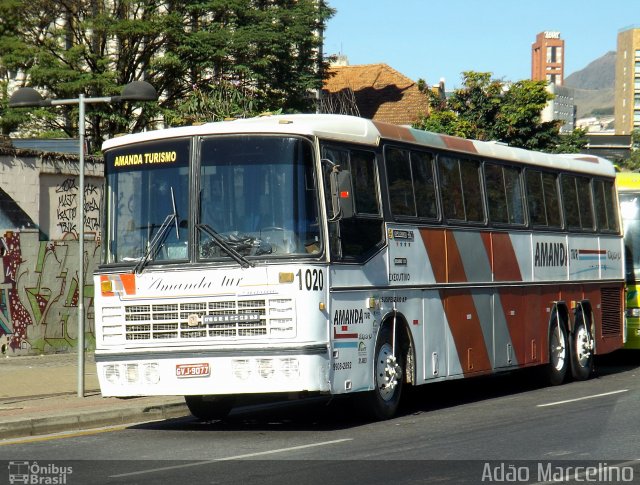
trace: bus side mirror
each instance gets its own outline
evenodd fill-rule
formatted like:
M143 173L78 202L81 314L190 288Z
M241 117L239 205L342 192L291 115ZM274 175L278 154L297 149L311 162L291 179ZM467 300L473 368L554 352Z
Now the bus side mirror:
M330 222L334 222L343 219L348 219L353 217L355 211L354 207L352 181L350 172L341 170L335 165L330 175L330 179L332 202L332 216Z

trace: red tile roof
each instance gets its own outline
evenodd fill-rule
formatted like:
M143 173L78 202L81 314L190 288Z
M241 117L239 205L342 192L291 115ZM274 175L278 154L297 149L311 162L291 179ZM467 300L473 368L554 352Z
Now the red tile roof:
M417 83L385 64L377 64L346 66L332 66L328 72L328 77L324 82L324 91L330 95L334 95L352 90L355 95L356 104L362 117L374 120L396 124L411 124L428 112L428 101L426 96L418 90Z

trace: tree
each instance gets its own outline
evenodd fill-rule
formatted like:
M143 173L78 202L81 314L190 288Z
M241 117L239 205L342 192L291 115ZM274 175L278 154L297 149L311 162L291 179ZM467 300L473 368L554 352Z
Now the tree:
M110 105L104 104L88 106L87 130L95 148L104 138L126 131L137 131L160 119L176 123L211 120L222 115L211 111L218 106L229 108L228 100L243 108L227 110L234 115L252 114L268 109L282 109L286 111L304 111L312 108L314 101L309 91L321 87L323 61L318 58L321 39L317 34L334 11L316 0L62 0L56 3L45 0L0 0L0 65L24 75L21 85L31 85L56 98L75 98L81 92L88 96L116 95L121 87L139 78L152 83L160 95L159 103ZM66 108L65 116L33 120L42 129L61 130L72 136L77 133L77 107Z
M634 130L631 137L632 145L629 157L621 162L622 167L630 171L640 171L640 130Z
M425 89L430 101L430 113L416 124L417 128L486 141L493 140L502 142L512 146L534 150L555 151L561 146L564 151L573 151L587 143L583 132L579 130L568 137L559 134L560 121L541 122L541 111L554 96L546 88L546 83L542 81L525 80L509 83L491 78L491 73L485 73L469 71L463 73L463 87L455 90L451 97L445 98Z

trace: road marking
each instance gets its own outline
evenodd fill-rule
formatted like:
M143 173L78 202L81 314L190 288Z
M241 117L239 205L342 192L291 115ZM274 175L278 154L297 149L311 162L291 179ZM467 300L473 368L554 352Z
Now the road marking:
M546 407L564 404L584 400L613 395L626 392L629 390L627 389L622 389L615 391L594 395L574 399L559 401L550 403L540 404L536 407Z
M109 476L109 478L120 478L164 471L204 465L225 461L237 460L272 454L281 453L298 450L330 445L354 440L351 438L344 438L346 439L341 439L304 445L265 451L227 457L179 465L156 468Z

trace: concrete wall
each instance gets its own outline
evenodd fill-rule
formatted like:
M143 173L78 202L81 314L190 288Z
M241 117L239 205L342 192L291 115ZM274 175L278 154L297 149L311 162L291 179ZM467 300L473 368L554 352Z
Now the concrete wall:
M78 299L78 269L80 260L78 240L79 164L76 156L0 148L0 296L0 350L9 355L71 352L76 350L78 331L77 303ZM84 321L85 345L89 350L95 347L92 273L100 258L100 234L103 193L103 166L101 160L90 159L85 162L85 202L84 221L85 239L83 261L84 283Z

